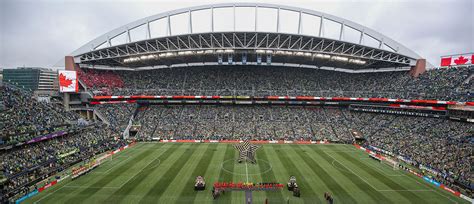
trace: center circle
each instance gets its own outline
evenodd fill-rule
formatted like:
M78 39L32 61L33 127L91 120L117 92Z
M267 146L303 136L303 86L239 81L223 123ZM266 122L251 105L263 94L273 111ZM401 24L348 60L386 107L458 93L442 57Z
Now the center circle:
M231 159L223 161L221 168L226 172L231 173L229 174L241 175L245 176L246 175L259 175L264 174L268 172L272 169L272 165L268 161L260 159L256 159L257 163L254 164L245 162L239 163L234 159Z

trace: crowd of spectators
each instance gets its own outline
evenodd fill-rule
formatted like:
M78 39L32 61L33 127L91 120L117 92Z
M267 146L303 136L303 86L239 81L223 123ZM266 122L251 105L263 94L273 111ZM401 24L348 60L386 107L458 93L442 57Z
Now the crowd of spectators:
M472 175L472 165L474 157L473 151L474 137L474 125L466 123L449 121L444 119L402 116L384 115L378 115L379 119L370 121L377 129L367 137L367 144L374 146L404 157L412 161L414 166L418 166L422 165L435 170L442 174L436 176L436 180L440 181L444 184L452 184L456 182L473 190ZM456 191L462 189L455 187Z
M115 149L124 145L124 141L117 139L120 135L103 125L99 124L95 124L78 130L72 133L56 138L31 144L21 146L6 150L1 150L0 159L4 175L8 179L4 187L7 197L12 197L19 194L23 195L31 190L30 186L68 168L70 166L79 162L87 160L99 154L108 150Z
M105 106L98 106L97 109L104 117L106 117L111 126L109 126L115 130L115 131L119 132L123 132L123 131L126 127L128 124L130 118L135 110L136 106L135 104L109 104Z
M412 161L415 166L424 166L442 173L436 179L446 184L458 184L450 186L460 191L459 184L465 188L472 189L472 179L471 166L473 158L472 146L474 142L474 126L468 123L436 118L371 113L352 111L346 108L327 107L261 106L197 105L162 105L156 106L141 107L133 124L140 126L137 139L142 140L177 139L226 140L309 140L316 141L325 140L341 143L353 143L356 135L366 138L366 145L374 146L404 157ZM124 109L120 108L116 104L114 109ZM128 122L124 121L122 125Z
M73 133L40 142L15 146L0 150L1 169L7 180L5 187L7 197L27 192L32 184L66 168L75 163L86 160L104 151L123 145L124 140L116 140L127 126L132 114L136 113L133 123L139 127L136 137L141 140L165 139L258 140L324 140L343 143L352 143L356 132L365 138L367 143L410 159L417 165L423 165L441 172L443 176L435 178L459 190L454 184L461 183L472 190L472 149L474 128L471 124L432 118L357 112L342 108L320 107L266 106L186 105L150 106L140 107L134 104L97 105L97 110L106 117L111 126L95 123L87 127L77 127L72 121L78 120L78 115L65 111L59 106L36 101L30 93L3 84L0 88L2 100L0 111L0 140L9 144L19 144L34 137L57 131L75 129ZM284 95L294 96L301 95L318 96L375 97L472 101L474 67L431 70L414 79L406 72L393 72L352 74L322 70L276 67L225 66L221 67L179 68L142 71L138 72L83 70L79 71L80 80L97 93L112 95L244 95L253 96Z
M140 112L135 119L135 124L140 125L141 127L138 137L145 140L151 140L152 138L169 139L203 139L216 140L220 139L257 140L327 140L344 142L348 142L352 141L352 137L348 131L342 131L341 128L347 128L342 122L343 118L342 113L339 109L326 109L319 107L310 107L306 108L298 107L280 107L254 106L250 107L242 106L150 106L145 110ZM341 117L331 117L337 115Z
M7 84L0 86L0 93L2 100L3 107L0 113L0 140L3 141L4 145L12 145L29 140L36 136L50 133L66 129L75 121L79 118L77 114L65 111L62 107L50 103L40 102L33 98L32 93Z
M78 162L86 160L102 152L122 146L125 141L118 139L120 134L101 123L95 123L88 125L79 125L72 121L79 121L79 115L66 111L59 106L52 103L40 102L33 98L32 94L7 84L2 84L0 88L2 100L2 108L0 112L0 139L6 143L0 146L0 168L2 176L6 181L2 179L0 187L0 203L7 202L7 199L12 199L16 196L23 195L29 192L36 182L41 181L56 173L61 171ZM40 137L45 134L59 131L64 130L67 134L53 138L29 143L23 143L33 138Z
M91 80L87 84L96 89L96 93L104 95L212 95L258 96L278 95L285 96L312 96L335 97L339 96L350 97L377 97L415 99L430 99L463 101L472 100L474 88L471 78L474 73L474 66L428 70L417 78L411 77L407 71L389 72L361 73L356 74L324 70L286 67L246 66L228 66L218 67L205 67L177 68L138 71L87 71L81 79L92 73L90 78L101 76L110 81L100 80ZM111 81L123 82L118 85Z
M85 69L78 69L77 71L79 79L83 82L84 82L87 87L92 89L95 90L99 90L105 94L111 94L110 92L106 92L112 88L122 88L124 84L120 76L111 71L100 71Z

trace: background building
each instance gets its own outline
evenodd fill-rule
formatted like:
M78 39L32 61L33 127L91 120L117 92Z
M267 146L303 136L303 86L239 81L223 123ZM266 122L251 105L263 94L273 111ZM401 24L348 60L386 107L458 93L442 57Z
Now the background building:
M2 77L4 81L17 87L29 91L33 91L35 96L36 96L41 100L49 100L50 96L58 97L58 85L57 72L51 69L46 68L32 67L21 67L23 68L9 69L3 69Z

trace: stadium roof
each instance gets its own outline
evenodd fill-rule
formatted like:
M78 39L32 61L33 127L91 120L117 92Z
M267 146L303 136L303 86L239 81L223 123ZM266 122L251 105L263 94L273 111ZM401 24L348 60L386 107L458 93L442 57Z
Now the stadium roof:
M103 69L120 69L135 70L184 66L257 64L268 65L316 68L338 68L346 70L377 70L382 68L395 69L406 69L414 65L417 59L422 58L411 50L401 44L378 32L349 20L309 9L270 4L248 3L237 3L233 4L216 4L185 8L162 13L147 17L125 25L111 31L89 42L72 53L76 62L85 67ZM245 10L248 15L249 9L252 14L245 17L252 20L250 29L242 29L236 26L237 15ZM261 24L275 24L273 29L263 29ZM210 23L209 30L203 30L199 23ZM228 29L217 29L219 22L227 24ZM290 23L294 29L289 29L283 26L283 22ZM219 16L226 13L231 13L231 18ZM333 36L324 36L330 28ZM263 20L262 14L266 15ZM307 26L309 21L311 26Z

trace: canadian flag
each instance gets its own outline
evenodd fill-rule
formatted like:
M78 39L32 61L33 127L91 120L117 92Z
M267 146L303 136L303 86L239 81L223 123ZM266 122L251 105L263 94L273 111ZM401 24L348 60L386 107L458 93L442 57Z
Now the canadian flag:
M463 65L467 63L469 61L467 57L466 59L464 56L459 56L459 57L453 60L453 62L457 65Z
M75 71L58 70L58 78L60 91L61 93L68 92L78 92L78 85L77 76L77 72Z
M470 55L472 56L467 55L467 56L462 55L456 56L442 57L441 60L440 66L442 67L459 65L463 65L474 64L474 54Z
M452 61L452 57L448 57L444 58L441 58L441 63L440 65L441 67L450 66Z

